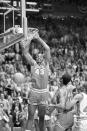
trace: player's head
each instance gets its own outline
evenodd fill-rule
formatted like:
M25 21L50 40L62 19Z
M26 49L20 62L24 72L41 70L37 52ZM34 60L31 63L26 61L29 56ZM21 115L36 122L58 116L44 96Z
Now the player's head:
M43 54L39 53L38 52L35 56L34 54L34 58L38 64L41 64L43 61Z
M61 80L63 85L67 85L71 80L71 78L70 74L66 72L62 77Z

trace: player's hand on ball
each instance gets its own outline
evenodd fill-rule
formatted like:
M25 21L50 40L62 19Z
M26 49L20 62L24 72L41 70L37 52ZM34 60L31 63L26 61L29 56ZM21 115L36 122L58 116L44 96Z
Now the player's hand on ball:
M29 41L30 39L30 41L34 39L34 34L29 34L28 39Z
M39 39L39 34L36 32L35 31L34 38L35 39Z

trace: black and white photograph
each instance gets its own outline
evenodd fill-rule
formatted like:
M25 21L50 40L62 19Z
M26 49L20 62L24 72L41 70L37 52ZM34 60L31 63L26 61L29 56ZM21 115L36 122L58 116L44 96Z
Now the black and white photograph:
M87 0L0 0L0 131L87 131Z

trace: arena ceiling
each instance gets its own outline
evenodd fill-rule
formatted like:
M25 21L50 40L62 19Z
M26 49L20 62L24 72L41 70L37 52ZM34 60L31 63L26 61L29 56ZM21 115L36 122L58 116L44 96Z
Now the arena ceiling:
M37 12L41 11L46 13L51 12L51 13L55 11L56 13L61 11L63 15L64 12L68 13L72 10L73 13L75 9L76 14L77 13L79 13L86 14L87 12L87 1L85 0L26 0L26 3L27 13L32 13L30 12L39 13ZM7 10L5 9L9 7L8 6L7 4L11 5L17 8L20 8L20 4L21 6L20 1L22 0L0 0L4 2L0 2L0 12L4 12ZM39 11L37 10L30 10L35 8L35 9L39 9Z

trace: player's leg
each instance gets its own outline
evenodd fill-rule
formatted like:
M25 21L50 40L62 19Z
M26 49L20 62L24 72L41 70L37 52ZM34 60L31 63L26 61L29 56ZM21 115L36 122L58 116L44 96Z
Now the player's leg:
M28 105L28 116L27 125L27 129L33 131L34 129L34 116L36 108L36 106L32 105Z
M45 119L46 109L47 107L45 105L41 105L38 107L38 111L39 121L39 125L40 131L44 131L45 129L45 122L44 117ZM49 93L47 92L43 93L40 95L41 102L42 101L43 102L47 102L49 97Z
M39 116L39 127L40 131L44 131L45 130L44 117L45 116Z
M52 131L52 126L51 119L47 120L45 120L45 131L46 131L47 128L47 131Z
M39 120L38 119L34 119L35 131L40 131L39 126Z
M28 118L27 122L26 126L27 124L27 129L33 131L34 127L34 116L37 106L33 104L37 103L35 104L37 104L39 98L37 97L39 97L38 93L35 92L31 90L30 94L29 95L29 103L31 104L28 104Z

